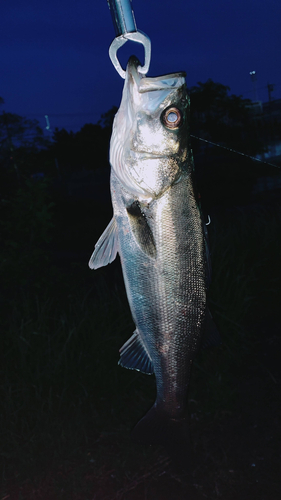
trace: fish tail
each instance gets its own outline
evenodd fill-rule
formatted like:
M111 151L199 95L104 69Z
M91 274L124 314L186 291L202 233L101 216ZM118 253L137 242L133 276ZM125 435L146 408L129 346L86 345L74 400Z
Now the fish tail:
M155 404L141 420L136 425L132 431L131 436L133 440L139 444L161 445L165 448L176 467L187 473L190 469L192 460L191 457L191 447L188 421L186 417L178 418L173 418Z

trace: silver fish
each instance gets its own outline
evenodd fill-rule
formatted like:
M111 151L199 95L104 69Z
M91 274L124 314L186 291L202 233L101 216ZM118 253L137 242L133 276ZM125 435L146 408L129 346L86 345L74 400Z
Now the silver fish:
M154 405L133 429L133 437L141 443L164 444L168 448L176 443L183 448L187 445L187 394L191 365L200 345L206 313L207 270L204 227L193 184L193 159L189 141L189 102L185 81L185 73L176 73L154 78L148 78L138 72L139 61L133 56L128 63L121 104L114 121L110 147L111 179L111 192L114 215L110 223L98 241L89 263L90 268L96 269L113 261L119 252L127 295L136 329L133 335L120 350L120 366L155 375L157 390L157 397Z

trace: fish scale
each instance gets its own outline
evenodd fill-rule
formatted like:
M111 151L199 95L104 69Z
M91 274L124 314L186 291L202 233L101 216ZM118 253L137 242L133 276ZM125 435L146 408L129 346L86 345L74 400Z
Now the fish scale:
M116 177L112 173L112 197L113 205L119 208L115 216L118 229L121 260L127 293L133 317L141 337L145 339L153 363L157 389L157 405L173 401L165 406L165 411L182 415L186 415L186 394L188 382L189 367L187 360L193 358L198 346L203 322L206 297L203 232L200 213L194 199L194 205L181 202L190 192L190 176L187 172L181 181L170 188L162 197L143 209L157 244L157 254L155 259L146 256L139 247L129 223L125 224L130 230L130 237L122 231L126 215L126 205L130 203L130 196L126 196L126 192ZM187 304L191 300L191 307ZM193 236L188 238L188 233Z

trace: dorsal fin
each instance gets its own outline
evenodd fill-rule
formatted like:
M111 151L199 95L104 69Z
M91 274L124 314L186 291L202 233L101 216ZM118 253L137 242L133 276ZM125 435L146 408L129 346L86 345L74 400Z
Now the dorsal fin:
M156 258L156 247L152 232L147 221L145 214L142 212L138 200L128 207L127 206L127 211L131 227L136 240L143 252L152 258Z

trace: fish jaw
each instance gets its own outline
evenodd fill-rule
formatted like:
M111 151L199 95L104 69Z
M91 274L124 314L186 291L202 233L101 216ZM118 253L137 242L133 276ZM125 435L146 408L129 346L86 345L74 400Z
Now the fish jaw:
M155 78L147 78L137 72L139 62L134 56L129 60L121 104L114 121L110 147L110 162L112 167L124 188L137 197L150 200L158 197L175 182L179 179L182 170L186 167L187 161L190 155L188 135L188 121L186 117L188 113L189 104L183 72ZM173 106L177 107L182 116L182 123L174 131L164 126L162 117L165 110Z

